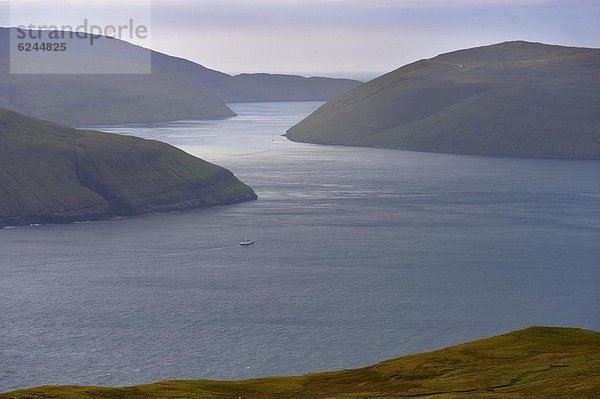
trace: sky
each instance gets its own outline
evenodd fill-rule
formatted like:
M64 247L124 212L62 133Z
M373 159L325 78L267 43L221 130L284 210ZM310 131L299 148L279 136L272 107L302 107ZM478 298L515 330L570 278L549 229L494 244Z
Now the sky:
M153 0L150 7L148 0L12 0L12 7L17 7L27 15L34 15L36 10L45 15L42 9L50 4L63 16L80 13L99 19L109 19L122 7L137 7L151 12L151 47L158 51L192 60L208 67L233 74L248 72L293 73L308 76L315 75L369 79L414 61L454 50L512 40L523 40L563 45L600 48L600 1L594 0L359 0ZM0 0L0 26L10 25L8 2Z

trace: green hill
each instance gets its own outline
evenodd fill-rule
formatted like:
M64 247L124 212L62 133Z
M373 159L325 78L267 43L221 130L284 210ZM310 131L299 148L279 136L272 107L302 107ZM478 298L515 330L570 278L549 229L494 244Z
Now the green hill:
M343 399L360 398L424 398L447 399L470 398L484 399L488 398L597 399L600 391L600 333L586 330L563 328L533 327L524 330L431 352L403 357L360 369L312 374L299 377L280 377L238 381L170 381L135 387L121 388L77 387L43 387L1 394L0 399L38 399L53 398L76 399L103 399L218 398L222 399L313 398Z
M47 55L39 60L26 60L16 68L19 72L41 66L54 74L10 74L10 28L0 28L0 107L33 117L71 126L151 122L188 119L205 119L229 117L236 115L224 102L313 101L328 100L362 83L354 80L321 78L306 78L298 76L261 74L232 76L184 59L149 50L124 41L103 37L95 39L94 46L89 46L87 37L67 39L67 52ZM72 71L88 71L92 68L101 66L124 74L63 74L65 65ZM147 63L151 63L151 73L147 74ZM41 32L46 38L49 32Z
M167 144L138 138L91 131L78 130L31 118L9 111L0 109L0 227L10 225L80 221L234 203L256 199L255 193L226 170L194 157Z
M356 88L329 102L288 131L287 136L290 140L322 144L377 147L418 151L480 155L600 159L600 49L573 48L524 42L509 42L490 46L458 51L419 61L403 67Z
M10 74L10 29L0 27L0 107L33 117L71 126L101 124L138 123L182 119L209 119L235 116L234 112L210 88L192 84L182 76L160 68L152 68L152 74L136 74L132 72L144 72L138 63L152 59L149 50L118 40L104 38L89 46L86 38L74 38L68 41L68 52L61 53L53 58L49 54L39 61L48 70L56 70L58 74ZM130 74L62 74L63 62L75 71L87 71L91 65L98 65L118 71L130 72ZM18 70L26 70L38 65L32 61L25 61Z

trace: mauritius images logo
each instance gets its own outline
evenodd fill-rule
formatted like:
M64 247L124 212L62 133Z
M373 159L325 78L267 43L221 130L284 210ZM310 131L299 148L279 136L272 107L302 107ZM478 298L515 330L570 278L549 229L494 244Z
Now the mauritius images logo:
M112 4L104 9L101 2L76 0L74 7L63 13L56 0L48 0L44 2L11 2L10 67L11 74L151 74L151 14L150 1L133 1L120 8ZM37 20L31 20L33 15Z

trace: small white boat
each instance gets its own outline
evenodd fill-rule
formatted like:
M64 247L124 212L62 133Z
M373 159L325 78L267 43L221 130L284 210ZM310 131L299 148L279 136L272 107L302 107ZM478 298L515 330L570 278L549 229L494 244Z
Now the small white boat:
M250 240L247 237L245 240L240 242L240 245L243 246L250 246L255 244L255 242Z

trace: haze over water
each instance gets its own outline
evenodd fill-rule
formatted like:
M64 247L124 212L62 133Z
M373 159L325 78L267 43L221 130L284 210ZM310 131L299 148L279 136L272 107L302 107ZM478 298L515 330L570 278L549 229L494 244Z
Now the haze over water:
M232 206L93 223L0 229L0 391L46 384L128 385L167 379L233 379L357 367L409 353L424 351L534 325L572 326L600 330L600 163L594 161L492 158L294 144L279 136L321 103L232 104L238 119L113 127L104 130L161 140L228 168L257 191L260 201ZM241 248L238 243L246 236L258 242L253 248Z

